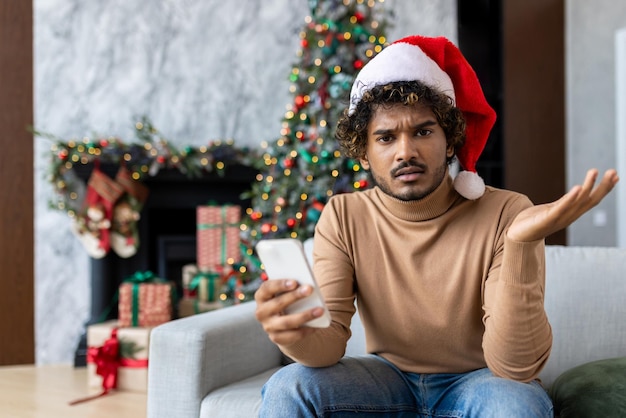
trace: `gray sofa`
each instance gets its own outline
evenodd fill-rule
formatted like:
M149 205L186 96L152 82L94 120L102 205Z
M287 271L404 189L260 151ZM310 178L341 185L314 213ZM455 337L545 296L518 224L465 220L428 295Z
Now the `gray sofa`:
M151 334L147 414L149 418L246 418L255 417L261 400L260 389L271 374L281 367L282 355L269 340L254 317L255 302L243 304L172 321L155 328ZM575 366L595 360L626 356L626 249L591 247L546 246L546 309L553 328L554 340L552 355L541 375L542 380L548 388L561 373ZM349 342L347 355L364 353L364 337L360 322L356 315L352 325L353 336Z

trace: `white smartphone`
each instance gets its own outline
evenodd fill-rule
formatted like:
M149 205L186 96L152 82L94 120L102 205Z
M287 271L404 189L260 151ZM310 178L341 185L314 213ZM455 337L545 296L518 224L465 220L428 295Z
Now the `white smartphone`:
M308 322L304 325L311 327L326 328L331 324L331 317L315 280L304 250L303 244L298 239L284 238L282 239L268 239L259 241L255 247L269 280L276 279L295 279L300 285L307 284L313 288L311 295L294 303L287 308L286 313L295 313L316 307L321 307L325 310L322 316Z

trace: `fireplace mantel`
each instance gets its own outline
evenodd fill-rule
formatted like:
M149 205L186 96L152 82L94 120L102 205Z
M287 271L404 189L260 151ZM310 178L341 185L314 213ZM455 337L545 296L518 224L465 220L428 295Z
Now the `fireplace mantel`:
M104 258L91 260L91 281L92 285L90 319L86 325L117 317L117 306L112 303L120 283L127 277L138 271L152 270L159 276L176 283L181 292L181 265L195 262L196 258L195 242L196 234L196 207L210 203L223 204L239 204L243 212L250 204L249 200L242 199L241 194L251 188L258 171L252 167L236 164L226 166L222 173L212 172L203 172L200 176L190 177L175 169L161 169L157 175L146 178L143 182L149 189L149 195L143 206L138 224L139 236L139 247L137 253L129 258L121 258L111 250ZM86 362L86 342L83 334L75 355L75 366L83 366ZM77 176L87 182L93 168L90 164L74 168ZM119 167L113 164L103 164L99 168L113 179Z

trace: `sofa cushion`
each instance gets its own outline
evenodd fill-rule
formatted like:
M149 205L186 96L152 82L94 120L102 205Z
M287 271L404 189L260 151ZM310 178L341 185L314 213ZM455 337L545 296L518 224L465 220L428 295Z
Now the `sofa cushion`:
M540 376L545 386L549 387L560 374L574 367L597 360L626 356L626 328L623 323L626 316L626 286L624 286L624 273L626 269L626 250L621 248L597 247L553 246L547 245L546 250L546 267L545 309L553 329L553 345L550 357Z
M261 389L265 382L280 368L274 368L246 379L223 387L215 390L205 397L201 404L200 418L247 418L257 416L261 401Z
M626 416L626 356L587 363L573 368L560 375L555 381L550 390L550 394L553 400L556 414L562 418L582 417L589 418L600 417L605 418Z

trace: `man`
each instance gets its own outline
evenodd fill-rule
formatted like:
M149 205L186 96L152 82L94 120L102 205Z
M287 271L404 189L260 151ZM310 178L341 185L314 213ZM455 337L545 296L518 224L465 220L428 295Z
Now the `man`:
M314 271L332 316L332 325L324 330L302 326L322 313L318 308L298 314L282 315L287 306L311 293L310 286L301 286L289 279L265 282L256 293L257 317L273 342L297 362L280 370L268 381L263 392L262 417L428 416L432 417L551 417L552 403L537 378L549 356L553 336L544 309L544 238L567 226L603 199L618 181L616 170L608 170L596 187L597 170L589 170L582 186L576 186L554 203L535 206L523 195L486 186L474 170L496 116L487 103L474 72L456 47L446 39L414 36L392 43L365 66L353 84L350 107L339 122L336 135L347 155L359 159L377 186L367 191L336 196L329 200L316 227L314 247ZM368 356L343 359L355 299L365 328ZM453 180L449 174L448 164L456 157L463 169Z

